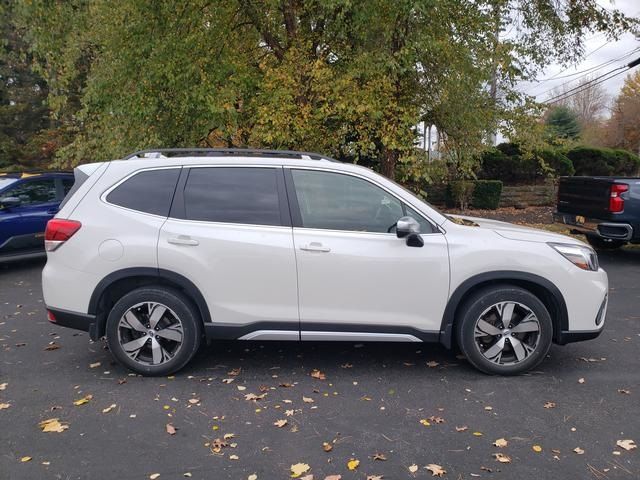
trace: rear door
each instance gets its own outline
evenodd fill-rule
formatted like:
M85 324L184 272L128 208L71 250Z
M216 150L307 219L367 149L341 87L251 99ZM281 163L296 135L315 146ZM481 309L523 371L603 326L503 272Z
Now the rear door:
M437 340L449 287L449 259L445 237L437 228L391 193L368 179L348 174L320 170L291 168L286 175L294 227L294 242L297 260L302 340L396 340L400 341ZM410 215L420 222L424 247L408 247L405 239L396 238L394 223L403 215Z
M158 247L159 267L183 275L192 281L205 297L214 325L210 333L219 338L299 339L299 325L296 269L291 225L284 184L282 166L206 166L185 168L177 189L170 217L161 229Z
M5 219L3 223L11 233L6 240L0 247L0 255L8 255L43 249L44 231L47 223L55 214L61 199L58 191L59 186L54 178L29 178L21 181L2 193L2 197L15 197L21 199L21 204L4 212L4 216L10 214L12 218Z

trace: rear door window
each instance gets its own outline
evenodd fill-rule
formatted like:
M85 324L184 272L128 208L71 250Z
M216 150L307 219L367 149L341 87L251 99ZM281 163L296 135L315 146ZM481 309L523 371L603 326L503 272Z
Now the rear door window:
M161 216L168 216L180 171L180 168L163 169L143 171L132 176L119 185L106 196L106 202L133 210Z
M0 196L0 198L17 197L21 201L20 206L34 205L53 202L57 201L56 187L54 179L44 179L42 180L29 180L22 182L15 186L4 191Z
M252 167L204 167L191 169L184 190L184 211L186 219L203 221L260 225L282 225L277 175L281 173L280 169Z

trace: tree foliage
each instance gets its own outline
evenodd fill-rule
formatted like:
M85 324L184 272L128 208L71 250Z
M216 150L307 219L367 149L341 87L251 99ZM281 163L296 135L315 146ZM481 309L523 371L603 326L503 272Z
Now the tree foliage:
M553 143L556 139L563 140L577 139L580 135L581 131L581 126L578 119L578 115L568 107L564 106L555 106L547 114L545 121L550 139Z
M636 25L618 11L605 9L595 0L564 3L532 2L525 0L369 0L362 2L343 0L193 0L182 2L163 0L68 0L61 2L17 0L18 22L36 59L36 71L48 82L51 113L71 141L57 152L57 165L118 157L137 148L165 146L241 146L319 150L343 159L366 163L393 178L398 166L421 160L415 149L419 121L435 124L444 135L447 157L457 172L468 172L467 162L481 148L488 132L513 127L532 111L525 98L514 89L516 82L534 76L541 66L553 61L570 62L582 54L584 34L600 30L612 38ZM494 102L488 87L494 73L500 94ZM503 40L499 33L515 24L520 27Z
M605 137L607 145L617 148L623 148L632 151L636 153L640 153L640 70L626 78L621 91L614 103L611 117L607 123L605 129Z

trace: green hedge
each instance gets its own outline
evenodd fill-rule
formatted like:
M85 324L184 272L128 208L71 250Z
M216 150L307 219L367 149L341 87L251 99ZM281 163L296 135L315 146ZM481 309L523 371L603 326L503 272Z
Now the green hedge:
M475 208L484 209L497 209L500 201L503 185L502 181L498 180L476 180L471 201L471 203Z
M616 149L584 147L577 147L567 152L567 157L572 161L575 168L575 174L585 176L633 176L637 175L640 168L640 157L626 150Z
M503 186L502 181L496 180L464 180L462 181L452 181L447 185L446 198L446 203L448 207L458 207L465 210L470 205L475 208L482 209L498 209Z
M573 175L574 167L570 159L558 150L552 149L541 149L525 154L516 143L502 143L495 148L485 151L481 157L481 169L478 177L485 179L496 179L508 183L530 183L543 180L549 176L555 177Z

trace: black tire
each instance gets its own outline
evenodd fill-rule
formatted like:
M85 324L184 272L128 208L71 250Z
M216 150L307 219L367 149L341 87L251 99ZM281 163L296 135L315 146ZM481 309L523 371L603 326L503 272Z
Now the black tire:
M134 372L147 376L162 376L171 374L181 369L191 360L198 350L201 342L202 332L202 324L196 309L188 298L178 291L173 289L161 286L151 286L138 288L123 296L113 307L108 316L106 326L106 335L109 349L117 361ZM172 356L167 355L166 360L164 354L168 350L162 349L162 361L157 364L150 364L143 362L143 353L147 351L152 352L151 345L148 340L143 340L143 336L154 337L153 329L149 329L149 333L141 333L140 329L123 329L120 322L124 315L137 305L141 310L138 314L142 324L151 316L151 312L145 316L143 304L159 305L167 308L166 312L158 322L158 326L163 322L172 323L174 315L178 321L171 324L172 329L179 323L181 338L180 342L161 338L159 333L155 335L156 342L163 342L163 346L171 347L175 349ZM128 355L121 343L132 339L146 342L143 350L139 349L138 360ZM148 357L148 362L154 362L155 358L151 352ZM171 330L157 327L156 330L165 331ZM146 329L148 325L139 325ZM129 334L134 336L125 339Z
M626 241L610 239L605 239L601 237L594 235L585 235L588 242L594 249L601 250L612 250L620 248L626 245Z
M538 365L545 357L551 345L553 337L553 324L547 309L540 299L525 289L510 285L497 285L482 289L476 292L461 306L456 319L456 332L458 345L469 362L479 370L485 373L495 375L516 375L527 371ZM523 344L532 340L534 333L514 334L510 333L493 336L480 337L476 342L476 324L484 313L484 318L499 318L498 311L495 306L502 302L517 303L510 317L524 315L527 309L535 315L538 329L535 346L529 354L520 361L516 357L515 345L511 336ZM504 351L510 355L516 363L506 364L495 363L489 359L485 355L490 349L483 350L485 339L500 339L504 336L503 344L508 345ZM496 325L501 325L500 321L496 321ZM518 322L523 319L519 317ZM498 362L502 361L501 357Z

